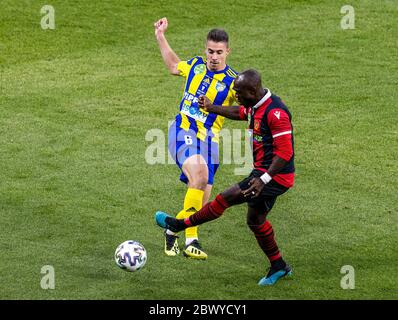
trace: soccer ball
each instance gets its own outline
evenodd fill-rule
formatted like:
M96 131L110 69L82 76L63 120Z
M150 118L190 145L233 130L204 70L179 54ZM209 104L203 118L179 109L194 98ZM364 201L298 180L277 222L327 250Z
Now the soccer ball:
M145 264L147 260L147 254L146 250L142 244L136 241L131 240L127 240L119 245L116 249L115 254L115 262L121 269L132 272L140 270Z

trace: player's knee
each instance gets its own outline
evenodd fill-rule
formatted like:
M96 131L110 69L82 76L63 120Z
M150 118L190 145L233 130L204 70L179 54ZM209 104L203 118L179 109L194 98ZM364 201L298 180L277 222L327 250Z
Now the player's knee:
M208 176L207 167L203 168L199 168L191 175L191 179L189 181L190 187L197 189L203 190L207 187L208 181Z
M247 221L247 225L252 232L255 233L256 233L260 226L258 225L251 224L248 222Z
M249 210L249 213L248 211L246 222L250 229L256 228L257 227L263 224L266 220L266 215L263 213L258 213L253 210Z
M235 185L221 193L221 195L227 203L231 205L236 203L238 199L242 196L241 194L241 190L238 185Z

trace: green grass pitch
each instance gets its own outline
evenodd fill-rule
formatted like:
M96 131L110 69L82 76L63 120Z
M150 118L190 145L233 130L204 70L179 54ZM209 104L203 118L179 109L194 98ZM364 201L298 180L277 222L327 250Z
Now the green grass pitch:
M398 73L398 2L390 0L334 1L204 1L190 5L185 1L59 1L2 0L0 14L0 299L398 299L397 211ZM279 199L270 216L281 251L294 269L294 276L270 288L259 288L256 282L266 273L267 263L245 223L245 205L229 209L222 218L200 228L201 241L209 254L208 261L192 261L182 257L170 258L163 255L163 234L153 221L154 211L161 209L176 214L182 205L185 187L178 179L178 167L170 164L149 165L145 160L145 151L151 143L144 138L150 128L166 131L168 122L175 116L183 90L183 79L169 75L163 63L154 36L153 21L165 16L169 19L168 41L183 60L204 52L204 37L212 27L223 27L229 32L232 51L228 63L238 71L253 67L262 73L265 85L284 99L293 114L296 155L296 186ZM139 240L147 248L148 258L145 268L136 273L123 272L114 264L113 255L117 245L127 239ZM220 166L212 196L243 177L234 175L235 164ZM55 30L42 30L40 9L45 3L55 7ZM340 25L343 15L339 10L347 3L355 8L355 29L343 30ZM345 291L340 285L343 265L352 265L355 271L355 289ZM41 267L52 265L55 271L55 290L41 288ZM244 129L245 123L226 120L224 128Z

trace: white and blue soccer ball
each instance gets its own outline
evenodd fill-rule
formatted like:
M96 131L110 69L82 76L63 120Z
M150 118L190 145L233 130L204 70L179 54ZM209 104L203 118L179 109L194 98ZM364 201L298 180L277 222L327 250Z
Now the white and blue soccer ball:
M115 262L121 269L132 272L140 270L145 264L147 260L147 254L146 250L142 244L136 241L132 240L127 240L119 245L116 249L115 254Z

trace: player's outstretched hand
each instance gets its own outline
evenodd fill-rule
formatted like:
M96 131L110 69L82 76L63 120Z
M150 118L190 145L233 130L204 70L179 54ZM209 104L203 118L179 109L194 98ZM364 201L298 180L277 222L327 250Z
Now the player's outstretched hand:
M249 183L250 187L248 189L244 190L242 190L242 193L244 197L249 197L253 198L258 196L261 192L265 185L263 181L259 178L252 178L250 182Z
M160 19L154 23L155 31L155 35L158 35L160 33L165 33L167 29L168 25L168 21L166 17Z
M199 107L203 109L207 112L210 112L210 110L209 110L212 104L210 100L210 99L203 95L200 95L198 99L198 103Z

